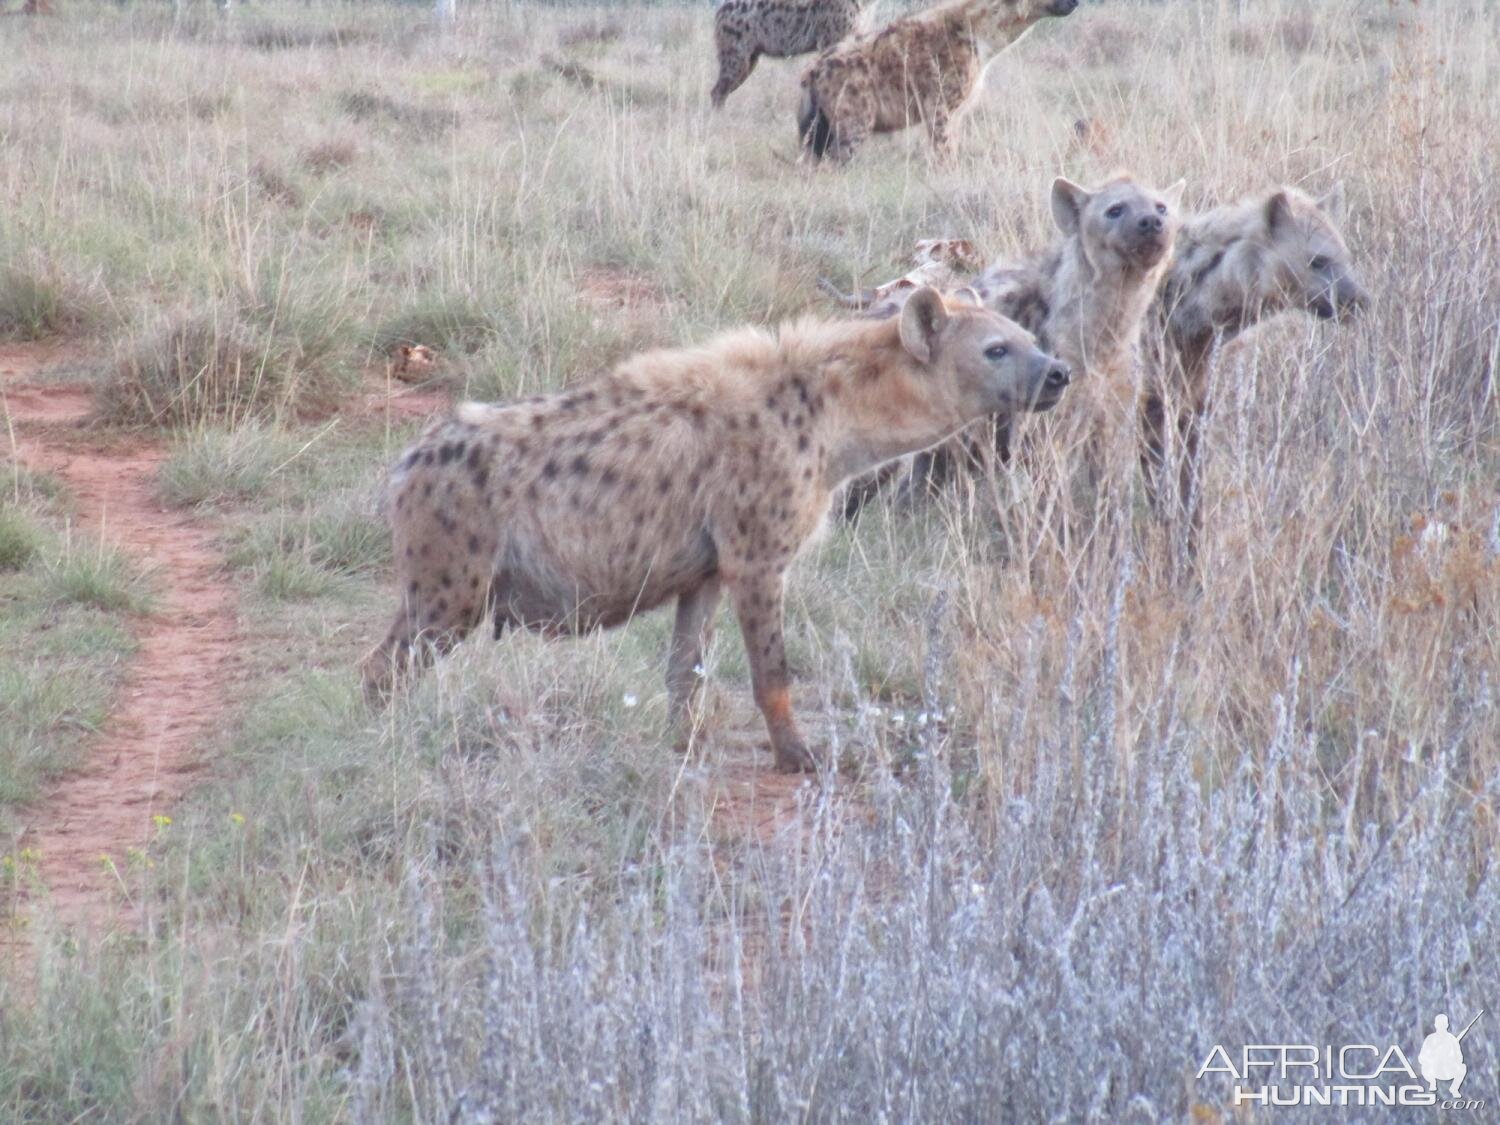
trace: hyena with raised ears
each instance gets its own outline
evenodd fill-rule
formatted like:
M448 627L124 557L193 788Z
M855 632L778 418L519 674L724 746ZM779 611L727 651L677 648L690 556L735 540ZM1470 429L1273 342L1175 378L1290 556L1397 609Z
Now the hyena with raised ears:
M852 477L942 440L979 418L1055 406L1070 380L1067 367L1038 349L1029 333L990 311L954 304L929 287L912 294L898 318L884 321L802 321L772 333L752 329L726 334L702 347L649 352L627 361L611 375L571 390L510 405L468 404L428 429L401 457L386 492L400 600L388 634L362 665L366 695L379 702L402 680L492 617L497 633L507 626L565 634L622 624L636 614L675 599L677 616L667 670L669 712L687 736L701 660L722 590L731 596L745 642L756 701L765 718L778 769L793 771L815 766L792 715L782 629L784 582L788 566L825 520L832 494Z
M1179 462L1179 502L1189 504L1195 488L1200 419L1205 409L1212 358L1218 348L1266 318L1285 311L1304 311L1323 319L1347 319L1365 308L1370 301L1356 274L1348 247L1338 229L1344 218L1345 194L1339 183L1317 200L1292 187L1282 187L1253 199L1192 216L1181 229L1173 262L1160 288L1152 313L1150 380L1142 401L1143 454L1149 475L1159 477L1169 442L1177 442L1174 458Z
M1105 444L1133 443L1140 384L1138 344L1147 313L1172 254L1183 182L1160 192L1124 174L1091 191L1060 177L1051 190L1051 211L1060 236L1044 251L1025 259L999 261L954 293L979 303L1031 331L1042 347L1070 364L1076 388L1055 421L1066 434L1067 456L1086 443L1085 455L1098 459ZM993 435L971 433L915 459L912 480L930 485L948 478L962 461L987 459L992 445L1002 460L1009 459L1013 428L1006 419L997 421ZM871 307L870 316L893 316L905 296L904 290L887 285L884 299ZM879 484L870 481L851 488L845 510L851 516Z
M804 72L798 126L802 143L815 158L845 159L871 134L897 131L919 122L925 124L933 148L939 156L952 155L952 130L982 85L984 72L997 55L1043 18L1067 16L1077 7L1077 0L952 0L944 5L897 20L874 33L853 36L824 53Z
M1129 176L1119 175L1092 191L1059 177L1052 186L1050 210L1061 235L1046 252L1019 263L998 262L968 284L984 306L1021 324L1074 369L1076 388L1057 427L1071 429L1071 444L1087 443L1089 456L1097 459L1126 432L1132 436L1142 387L1139 342L1148 311L1172 257L1179 222L1177 210L1185 185L1182 180L1160 191Z
M841 41L855 29L861 12L859 0L725 0L715 11L715 40L720 76L710 93L712 105L717 109L748 78L760 57L785 58L826 49Z

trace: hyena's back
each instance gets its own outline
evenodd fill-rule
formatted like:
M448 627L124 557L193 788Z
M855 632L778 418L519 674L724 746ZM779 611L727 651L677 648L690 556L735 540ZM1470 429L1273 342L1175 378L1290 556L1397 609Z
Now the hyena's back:
M424 434L400 461L388 495L401 593L425 630L469 627L490 611L498 621L567 630L615 624L670 599L686 584L714 570L715 560L694 484L708 479L703 447L692 439L692 411L623 386L600 386L504 406L468 405Z

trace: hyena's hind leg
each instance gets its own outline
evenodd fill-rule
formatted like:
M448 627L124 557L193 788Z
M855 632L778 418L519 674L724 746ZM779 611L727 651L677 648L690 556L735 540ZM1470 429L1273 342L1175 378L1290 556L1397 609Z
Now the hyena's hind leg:
M667 672L669 718L682 753L689 751L696 729L695 703L701 684L704 653L712 638L715 618L721 595L721 582L715 577L707 580L695 590L682 594L678 601Z
M448 653L484 620L490 607L489 577L479 566L457 566L437 569L423 579L403 576L402 600L384 639L366 656L360 668L366 700L373 706L383 706L401 686L423 672L435 659Z
M758 61L761 51L754 41L753 35L741 22L721 19L715 23L715 36L719 65L719 77L711 92L711 102L714 108L721 108L729 95L746 81Z

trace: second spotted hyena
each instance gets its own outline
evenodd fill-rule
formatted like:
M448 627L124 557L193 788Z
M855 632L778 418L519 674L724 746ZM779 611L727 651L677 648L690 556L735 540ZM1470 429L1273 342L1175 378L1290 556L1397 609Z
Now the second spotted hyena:
M832 47L855 29L861 12L859 0L725 0L715 11L715 41L720 75L711 92L711 102L716 109L748 78L760 57L787 58Z
M1268 317L1284 311L1303 310L1323 319L1347 319L1365 307L1369 300L1353 266L1350 252L1339 230L1346 208L1341 183L1317 200L1292 187L1281 187L1253 199L1190 217L1181 230L1174 259L1158 293L1152 316L1150 380L1143 398L1142 422L1147 468L1155 475L1165 458L1168 441L1176 441L1181 472L1179 499L1188 500L1196 467L1199 419L1205 408L1212 355L1217 348Z
M687 726L702 653L722 590L733 601L747 649L755 697L767 723L778 769L801 770L815 765L792 717L782 633L783 586L787 567L823 521L834 489L885 462L942 440L980 417L1054 406L1070 379L1066 366L1037 349L1030 334L991 312L949 303L930 287L914 293L898 317L888 321L799 322L773 333L744 329L699 347L642 353L602 379L565 392L504 406L469 404L433 426L401 457L386 493L401 600L387 636L363 664L367 696L385 698L400 677L446 651L483 621L562 634L612 626L675 598L677 615L667 672L669 710L678 726Z
M1079 420L1076 438L1089 444L1096 456L1121 433L1133 434L1140 392L1138 345L1147 312L1171 260L1179 222L1177 209L1185 186L1183 180L1161 191L1123 174L1091 191L1060 177L1051 188L1051 211L1061 236L1043 253L1018 263L998 262L969 284L984 306L1021 324L1036 335L1041 345L1071 364L1077 382L1066 412Z
M1122 435L1133 443L1139 387L1138 343L1146 316L1173 250L1182 180L1162 192L1122 174L1091 191L1060 177L1051 188L1051 209L1059 235L1047 249L1026 259L998 261L958 291L1032 332L1041 347L1070 365L1075 385L1061 416L1047 420L1069 447L1085 445L1094 460ZM963 460L987 458L990 438L971 433L916 459L913 477L930 485L949 477ZM996 423L992 440L1002 461L1010 458L1011 426L1004 418ZM898 308L905 292L893 288L871 314L888 316ZM851 488L846 511L852 513L873 491L870 486Z
M924 122L934 149L943 157L952 152L952 128L981 87L984 71L997 55L1043 18L1069 15L1076 7L1078 0L953 0L941 6L897 20L874 33L852 37L821 55L804 73L798 135L815 157L846 158L870 134L896 131Z

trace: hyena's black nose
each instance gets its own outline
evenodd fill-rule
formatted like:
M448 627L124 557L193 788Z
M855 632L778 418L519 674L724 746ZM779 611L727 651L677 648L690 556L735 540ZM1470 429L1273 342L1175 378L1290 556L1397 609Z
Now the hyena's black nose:
M1061 390L1069 385L1071 376L1070 368L1066 364L1057 363L1048 370L1045 381L1048 388Z
M1158 233L1162 231L1164 224L1161 216L1153 214L1144 216L1138 221L1138 229L1143 233Z

